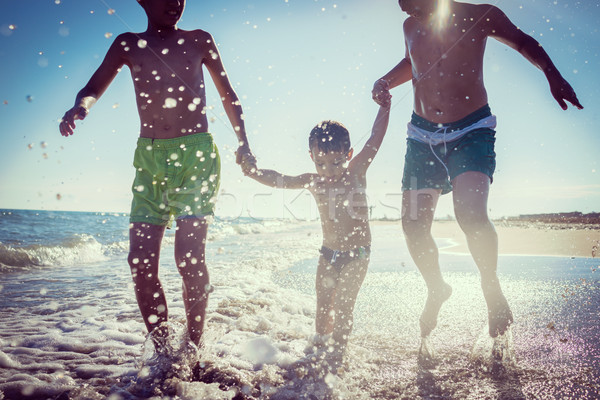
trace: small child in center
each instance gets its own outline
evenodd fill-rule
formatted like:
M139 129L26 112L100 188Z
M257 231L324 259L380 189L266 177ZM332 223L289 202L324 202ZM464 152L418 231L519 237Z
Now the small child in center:
M257 181L272 187L290 189L307 189L315 198L321 221L323 239L317 270L316 285L317 303L315 327L317 331L312 343L314 351L311 359L335 374L340 367L353 323L353 310L358 293L366 274L369 262L371 239L366 191L366 173L382 142L388 126L390 105L389 101L380 107L369 138L360 152L354 158L348 130L339 122L323 121L313 128L309 137L309 152L318 173L307 173L297 176L288 176L269 169L257 169L249 175Z

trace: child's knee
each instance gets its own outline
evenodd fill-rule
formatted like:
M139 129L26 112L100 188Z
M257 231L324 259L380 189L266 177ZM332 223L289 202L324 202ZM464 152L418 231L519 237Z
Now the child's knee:
M139 251L137 252L131 251L128 256L128 264L129 264L133 279L136 280L142 278L148 279L155 278L157 268L156 267L152 256L148 253Z
M457 222L464 233L468 235L473 235L491 233L495 232L493 225L489 219L486 213L462 212L457 212L456 215Z

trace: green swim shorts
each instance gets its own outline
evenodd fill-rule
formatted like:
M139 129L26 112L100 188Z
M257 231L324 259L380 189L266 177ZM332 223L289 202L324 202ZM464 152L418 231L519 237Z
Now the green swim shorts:
M449 193L452 189L452 180L464 172L471 171L476 171L486 174L492 180L496 165L494 148L495 142L495 130L490 128L475 128L454 141L432 145L411 138L407 138L407 149L402 184L402 190L441 189L443 194ZM455 123L443 124L443 128L452 129L465 129L478 121L491 115L490 106L485 106ZM411 123L420 128L433 132L440 129L440 125L426 120L413 113Z
M220 157L216 146L210 133L199 133L170 139L138 138L133 164L136 169L136 174L132 187L133 197L129 222L143 222L155 225L167 225L172 218L203 217L213 214L220 181Z

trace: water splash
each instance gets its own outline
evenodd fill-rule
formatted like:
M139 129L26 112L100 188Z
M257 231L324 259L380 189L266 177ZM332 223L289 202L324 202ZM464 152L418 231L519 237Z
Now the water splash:
M505 374L509 370L516 367L516 361L512 331L510 326L505 333L494 338L489 335L488 325L484 326L473 347L470 358L473 363L480 366L483 371L497 377Z
M419 350L418 357L418 363L419 367L426 369L431 369L437 366L436 356L432 345L430 341L430 337L428 336L422 338Z

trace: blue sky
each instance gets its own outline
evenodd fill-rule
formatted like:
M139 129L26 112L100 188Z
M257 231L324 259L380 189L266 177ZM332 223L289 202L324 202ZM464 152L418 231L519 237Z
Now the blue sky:
M131 163L139 126L129 71L125 67L71 138L60 137L57 123L99 64L115 35L125 31L143 31L146 27L145 13L133 0L1 0L0 5L0 169L0 208L54 209L129 212L130 188L134 173ZM362 148L378 108L369 97L373 82L396 64L405 53L401 26L405 18L395 0L203 0L189 0L179 27L186 29L202 28L214 35L230 77L242 101L250 144L261 166L292 174L315 171L307 150L308 131L322 119L338 119L349 128L354 147ZM485 60L485 80L493 113L497 115L497 169L489 203L492 217L566 211L600 211L599 116L600 82L599 1L502 0L495 2L524 31L539 40L567 80L573 85L585 109L562 111L551 97L544 75L514 51L490 39ZM216 215L224 216L316 217L316 209L307 193L271 190L243 176L233 160L235 137L212 85L207 85L212 132L223 157L222 191ZM393 111L385 142L368 174L368 193L376 216L398 217L406 128L412 109L412 90L409 84L393 90ZM450 196L442 197L437 216L452 214Z

